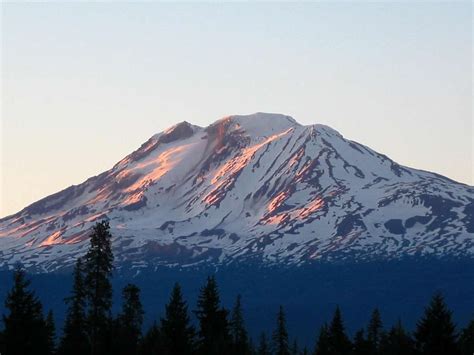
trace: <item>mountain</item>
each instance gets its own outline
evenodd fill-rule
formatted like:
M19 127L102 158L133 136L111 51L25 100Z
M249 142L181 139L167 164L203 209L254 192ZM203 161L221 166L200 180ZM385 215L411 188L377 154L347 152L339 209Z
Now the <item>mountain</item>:
M354 260L392 260L408 256L461 257L474 258L474 187L465 185L436 174L405 167L363 145L345 138L332 128L322 125L302 126L291 117L277 114L256 113L252 115L226 117L205 128L182 122L152 137L137 150L118 162L113 168L80 184L51 195L0 221L0 267L8 269L20 260L31 271L53 271L71 266L77 256L82 255L88 246L88 235L93 224L103 218L110 221L117 264L128 268L137 269L162 265L171 266L228 265L238 261L255 261L270 265L306 265L315 261Z

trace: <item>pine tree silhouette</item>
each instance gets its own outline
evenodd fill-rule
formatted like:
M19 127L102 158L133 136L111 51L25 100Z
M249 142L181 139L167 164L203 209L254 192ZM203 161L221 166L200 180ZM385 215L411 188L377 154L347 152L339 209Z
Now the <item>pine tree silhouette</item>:
M0 330L0 354L5 352L4 345L4 334L2 330Z
M367 329L367 340L369 348L368 349L367 355L379 355L379 350L380 340L383 330L383 326L380 313L376 307L372 313Z
M200 294L198 300L197 308L195 312L199 322L199 328L198 353L205 355L217 355L226 354L230 352L231 341L229 331L229 326L227 318L228 311L220 306L220 299L216 281L214 277L210 276L207 280L205 286L201 288Z
M279 311L277 317L277 324L272 336L273 346L273 351L275 355L290 355L289 347L288 334L286 327L286 321L284 311L282 306L280 306Z
M396 325L391 328L390 331L382 335L380 343L380 354L387 355L397 355L402 354L411 355L415 354L415 347L414 342L410 335L406 332L402 325L401 321L399 320Z
M123 288L122 295L123 301L122 310L115 322L114 337L112 340L113 354L116 355L135 355L138 351L138 346L141 336L141 331L144 313L142 304L140 300L140 290L136 285L128 284Z
M145 334L142 339L140 343L139 350L139 355L163 355L163 346L161 341L162 339L161 335L160 330L156 322L155 322Z
M296 338L293 342L292 346L290 350L291 355L299 355L300 353L298 343Z
M69 305L66 314L66 318L63 329L63 333L58 350L58 354L63 355L78 355L89 354L90 350L86 330L86 291L84 283L84 274L82 258L78 258L73 273L73 284L71 294L72 295L64 300Z
M22 355L29 354L50 355L52 350L48 348L47 330L46 323L43 316L42 306L39 300L35 295L34 292L29 290L30 282L26 277L25 271L21 267L17 267L13 274L14 283L12 288L7 295L4 307L8 310L8 314L3 316L4 327L4 355Z
M88 334L90 341L91 355L106 355L108 352L108 340L110 332L111 324L112 288L110 279L113 267L113 256L111 246L111 237L109 224L106 220L95 224L91 236L89 249L84 259L85 281L85 285L87 293L88 307L87 324Z
M461 333L459 340L459 347L461 355L470 355L474 354L474 318Z
M327 324L324 324L320 329L314 352L312 353L315 355L327 355L331 354L330 340L329 335L329 330Z
M187 355L193 353L195 330L190 324L187 305L183 298L180 285L177 282L174 286L169 302L165 308L165 318L161 319L161 330L164 346L163 354L172 355Z
M343 355L350 354L352 346L350 341L345 332L345 328L343 323L342 316L341 312L339 307L337 307L335 312L331 323L329 327L329 347L330 351L329 354L334 355Z
M353 346L353 355L365 355L369 354L372 350L372 348L368 341L365 337L364 333L364 329L359 329L356 333L354 337Z
M455 326L452 320L452 314L445 303L443 296L438 293L432 299L429 306L425 310L424 315L417 325L415 333L416 345L417 350L420 355L444 355L448 354L453 355L459 354L456 344L457 337L455 331Z
M54 319L53 312L50 310L47 315L45 322L45 330L47 353L50 354L55 354L56 352L56 331Z
M258 347L257 352L258 355L271 355L271 353L267 338L265 333L263 332L262 332L259 338L259 343Z
M4 332L0 330L0 354L4 354L5 352L5 345Z
M232 338L232 352L236 355L245 355L250 353L250 349L249 344L248 335L245 327L241 302L241 297L242 296L238 295L234 306L231 313L230 329L230 333Z

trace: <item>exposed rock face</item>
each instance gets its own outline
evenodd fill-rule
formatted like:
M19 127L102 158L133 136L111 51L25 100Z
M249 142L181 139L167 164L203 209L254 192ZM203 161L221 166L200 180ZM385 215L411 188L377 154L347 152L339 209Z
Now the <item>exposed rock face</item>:
M407 255L463 256L474 257L474 187L460 184L438 175L401 166L384 156L358 143L346 139L331 128L321 125L302 126L289 116L259 113L248 116L231 116L218 121L205 129L183 122L151 138L137 150L119 162L111 169L82 183L40 200L14 215L0 220L0 266L10 267L19 260L32 269L53 270L70 265L76 257L84 252L90 228L95 221L105 218L110 220L118 262L138 267L161 264L172 265L195 265L203 262L228 263L243 259L259 260L265 263L300 264L322 259L367 258L395 258Z

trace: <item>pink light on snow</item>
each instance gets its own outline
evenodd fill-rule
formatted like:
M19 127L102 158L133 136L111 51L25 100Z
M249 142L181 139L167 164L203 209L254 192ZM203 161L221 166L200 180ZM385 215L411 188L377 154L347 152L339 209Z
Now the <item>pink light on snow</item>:
M42 247L44 247L59 244L63 244L63 242L61 236L61 231L56 231L45 239L39 246Z
M248 164L253 158L256 152L269 143L287 134L293 130L293 128L289 128L288 130L269 137L262 142L246 148L242 150L242 152L224 164L214 175L211 181L211 183L215 185L211 191L203 198L203 202L204 202L210 205L217 203L222 199L225 194L223 191L235 181L236 177Z
M263 147L273 141L287 134L293 130L293 128L289 128L289 129L285 131L275 135L273 135L264 140L264 141L249 147L243 149L241 153L226 163L217 171L212 180L213 185L220 179L227 175L231 175L237 173L241 170L245 168L249 161L253 158L255 153Z
M157 181L172 170L181 160L179 156L185 151L191 149L196 143L173 147L163 152L155 159L137 164L133 168L126 170L127 173L147 171L143 176L125 190L127 192L132 192L144 187L151 182Z

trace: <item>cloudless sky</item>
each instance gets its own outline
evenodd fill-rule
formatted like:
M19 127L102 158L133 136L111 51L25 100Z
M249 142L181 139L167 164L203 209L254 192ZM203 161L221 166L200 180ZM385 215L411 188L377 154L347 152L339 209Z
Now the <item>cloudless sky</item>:
M43 197L108 169L155 133L184 120L204 127L223 116L261 111L289 114L302 124L322 123L333 127L346 137L369 146L402 164L439 173L468 184L474 185L472 95L472 3L468 2L407 2L239 3L178 4L168 3L2 3L1 44L1 88L0 217L10 214Z

